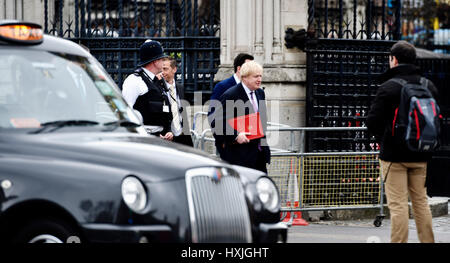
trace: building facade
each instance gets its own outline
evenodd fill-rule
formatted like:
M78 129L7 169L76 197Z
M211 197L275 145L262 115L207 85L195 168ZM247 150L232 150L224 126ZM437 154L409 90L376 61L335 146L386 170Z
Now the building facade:
M305 125L306 68L306 54L297 48L291 49L286 48L284 38L286 29L291 28L298 30L307 26L307 0L220 0L220 17L220 65L214 77L215 83L230 76L233 71L233 59L239 52L246 52L254 55L256 61L262 64L264 68L263 85L266 93L269 118L269 121L297 127ZM75 5L81 2L86 5L88 1L67 0L63 1L41 0L32 1L18 0L6 0L0 7L0 19L17 19L35 22L54 30L61 23L61 27L57 31L66 32L68 24L73 23ZM273 133L269 138L269 142L279 148L287 148L290 143L290 137ZM207 96L202 96L201 105L194 106L191 110L191 115L198 111L207 110ZM203 130L208 128L207 122L203 122L198 128ZM62 13L63 19L59 18L58 13ZM138 3L149 1L134 1ZM202 0L196 3L201 5Z
M305 0L120 0L116 1L84 0L2 0L0 4L0 19L20 19L38 23L44 26L48 33L65 37L86 45L107 69L120 87L125 76L131 72L136 62L139 43L146 38L160 38L169 52L181 52L179 78L193 95L195 104L189 110L191 114L208 109L207 98L215 83L231 76L233 69L233 59L238 53L245 52L254 55L256 61L264 66L263 85L266 93L269 121L294 127L315 125L307 120L307 95L315 86L343 87L348 86L359 87L361 80L352 75L353 68L348 72L335 72L339 77L327 79L321 84L307 83L307 53L297 48L287 48L285 38L287 29L299 30L314 25L316 38L366 40L385 40L400 39L393 34L409 34L417 30L404 20L410 16L415 19L412 25L420 25L432 20L414 15L422 9L426 0L383 1L379 0L348 0L344 1L328 0L309 1ZM325 58L320 65L325 65L325 71L343 63L352 67L360 64L347 62L364 60L367 66L356 71L371 69L369 73L374 76L383 70L372 71L371 65L386 66L384 50L378 55L363 51L370 55L361 56L357 54L347 57L345 62L338 51L317 57L317 59ZM270 133L268 142L275 148L299 150L300 134L294 136L294 148L290 149L292 140L288 133ZM348 122L343 112L350 116L350 108L346 111L340 109L349 101L343 101L341 94L335 94L341 100L322 116L341 115L337 125ZM112 37L111 41L106 40L110 53L100 51L82 41L93 41L97 37ZM439 17L439 25L444 27L448 25L448 16ZM207 121L197 124L199 132L209 128ZM397 17L402 17L402 31L396 22L401 22ZM398 5L409 10L400 13ZM333 105L327 98L325 107ZM442 34L445 42L450 36ZM314 5L315 13L311 10L310 4ZM326 57L339 59L333 62ZM119 56L123 61L114 61ZM352 117L356 110L351 108ZM324 76L332 77L334 73Z
M307 0L221 0L220 5L221 28L220 33L221 50L220 55L221 64L214 80L219 81L229 77L233 72L233 59L238 53L245 52L253 55L256 61L263 65L264 70L263 77L263 86L266 94L268 110L268 117L270 122L283 124L295 127L305 126L306 80L306 56L304 52L296 48L290 49L286 48L284 39L287 28L300 29L307 29ZM268 142L278 148L287 149L290 144L290 137L285 134L270 133Z

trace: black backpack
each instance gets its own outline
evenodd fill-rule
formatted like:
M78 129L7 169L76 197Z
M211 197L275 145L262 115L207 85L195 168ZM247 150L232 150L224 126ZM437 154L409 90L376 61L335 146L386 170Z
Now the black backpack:
M400 102L399 106L395 111L392 130L392 135L404 142L411 151L418 152L432 152L439 146L440 122L440 109L428 88L428 79L421 77L420 84L416 83L411 83L399 78L391 79L403 86L401 92Z

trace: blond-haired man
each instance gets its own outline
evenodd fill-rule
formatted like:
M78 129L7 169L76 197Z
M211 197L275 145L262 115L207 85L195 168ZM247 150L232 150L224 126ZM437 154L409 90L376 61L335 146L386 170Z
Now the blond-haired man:
M265 135L267 118L264 90L261 88L263 69L261 65L254 61L250 61L243 64L241 68L241 82L227 90L220 98L222 107L221 122L223 125L215 131L216 136L222 136L223 142L219 147L222 147L221 158L229 163L243 166L259 170L267 173L266 165L270 162L270 149L266 142L265 137L250 140L245 132L239 133L229 125L228 120L241 116L259 112L264 133Z

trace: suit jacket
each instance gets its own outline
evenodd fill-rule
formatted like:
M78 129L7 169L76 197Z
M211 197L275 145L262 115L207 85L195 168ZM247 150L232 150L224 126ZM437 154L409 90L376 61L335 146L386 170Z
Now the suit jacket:
M242 83L240 83L230 88L220 97L222 114L222 118L220 118L223 127L216 127L222 131L216 130L216 137L220 137L222 144L218 147L222 147L221 156L222 159L230 163L249 167L253 167L257 160L257 156L259 152L258 145L260 145L265 158L266 163L270 163L270 149L266 141L266 137L252 140L248 143L244 144L237 144L236 139L238 132L229 125L227 120L249 114L254 113L253 107L246 93ZM265 135L267 131L267 111L265 103L265 93L261 88L255 91L256 98L259 106L258 112L259 110L264 133ZM228 108L227 101L232 102L241 107ZM244 108L242 108L242 103L244 103ZM219 122L219 118L215 120Z
M231 77L221 81L218 83L217 83L212 92L210 100L219 100L221 96L225 91L234 86L237 84L235 80L233 74Z
M232 76L228 78L223 80L216 84L212 92L210 100L210 104L208 112L208 119L211 129L214 130L215 124L215 119L218 117L214 115L215 109L220 105L216 105L217 101L219 101L222 94L230 88L236 85L237 84L235 80L233 74ZM222 141L222 137L220 136L216 136L214 133L215 141L215 145L220 155L222 155L220 146L223 142Z
M162 126L163 130L160 134L165 134L171 130L172 115L170 111L170 104L169 99L166 93L167 88L163 79L159 80L156 78L152 81L147 74L145 74L142 68L138 68L134 74L140 76L147 86L148 92L138 97L133 107L140 112L143 118L143 123L146 125L151 125ZM164 105L168 106L169 111L164 113Z
M187 112L184 106L187 106L185 105L178 105L182 108L180 108L180 112L182 120L182 123L183 135L189 135L190 137L190 124L189 119L187 115ZM180 101L184 100L185 92L184 85L180 83L176 82L176 85L175 85L178 97L178 98Z

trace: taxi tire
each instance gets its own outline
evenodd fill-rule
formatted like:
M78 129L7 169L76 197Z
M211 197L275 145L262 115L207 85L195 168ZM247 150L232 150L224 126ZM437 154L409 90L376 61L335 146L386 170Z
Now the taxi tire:
M79 236L70 225L58 219L51 219L45 218L43 219L38 219L29 221L19 229L12 241L14 243L47 243L44 241L50 241L50 243L66 243L69 237L75 237Z

